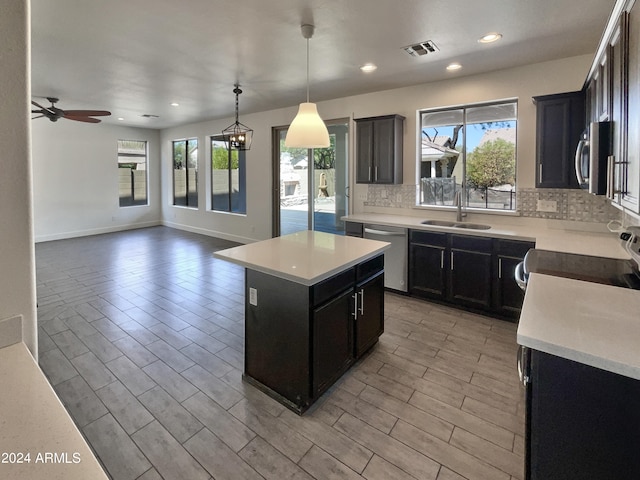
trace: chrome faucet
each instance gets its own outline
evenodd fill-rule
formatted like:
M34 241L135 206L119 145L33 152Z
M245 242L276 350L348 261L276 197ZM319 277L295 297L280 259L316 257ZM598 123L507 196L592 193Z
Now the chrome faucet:
M457 210L456 221L458 222L462 222L463 218L467 216L467 212L463 212L462 199L462 194L463 188L459 189L461 190L456 191L454 198L454 206L456 206Z

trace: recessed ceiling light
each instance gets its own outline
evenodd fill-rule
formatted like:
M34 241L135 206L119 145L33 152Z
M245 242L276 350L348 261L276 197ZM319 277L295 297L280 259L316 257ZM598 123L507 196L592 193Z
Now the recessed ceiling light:
M180 104L176 102L172 102L170 105L174 107L178 107L179 105Z
M485 35L479 39L478 40L479 43L491 43L499 40L502 38L502 34L494 32Z
M462 65L458 63L450 63L446 68L447 70L452 71L458 70L462 68Z
M376 70L377 68L376 64L368 63L363 65L360 68L362 72L366 73L370 73Z
M122 117L118 117L117 119L118 121L122 121L125 119Z

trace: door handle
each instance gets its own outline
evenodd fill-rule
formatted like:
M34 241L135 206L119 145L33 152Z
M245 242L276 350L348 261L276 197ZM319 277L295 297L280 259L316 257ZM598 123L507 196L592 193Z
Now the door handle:
M360 306L358 310L361 315L364 315L364 289L361 289L359 293L360 297ZM358 295L357 293L356 296Z

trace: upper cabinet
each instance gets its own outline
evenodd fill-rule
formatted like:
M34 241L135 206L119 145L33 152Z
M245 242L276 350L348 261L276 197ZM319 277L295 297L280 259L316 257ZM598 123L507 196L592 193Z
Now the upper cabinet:
M402 184L403 145L403 127L404 117L397 115L384 116L356 119L356 146L357 150L356 183Z
M587 121L612 121L612 149L607 171L608 197L617 205L640 214L640 34L640 1L632 0L617 0L585 85L586 99Z
M574 166L574 158L575 150L585 123L585 104L583 91L533 97L536 107L536 188L579 188Z

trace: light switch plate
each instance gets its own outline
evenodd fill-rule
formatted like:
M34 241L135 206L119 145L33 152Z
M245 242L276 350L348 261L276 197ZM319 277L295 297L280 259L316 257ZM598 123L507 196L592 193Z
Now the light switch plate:
M250 287L249 290L249 301L250 305L256 306L258 305L257 290L256 288Z

